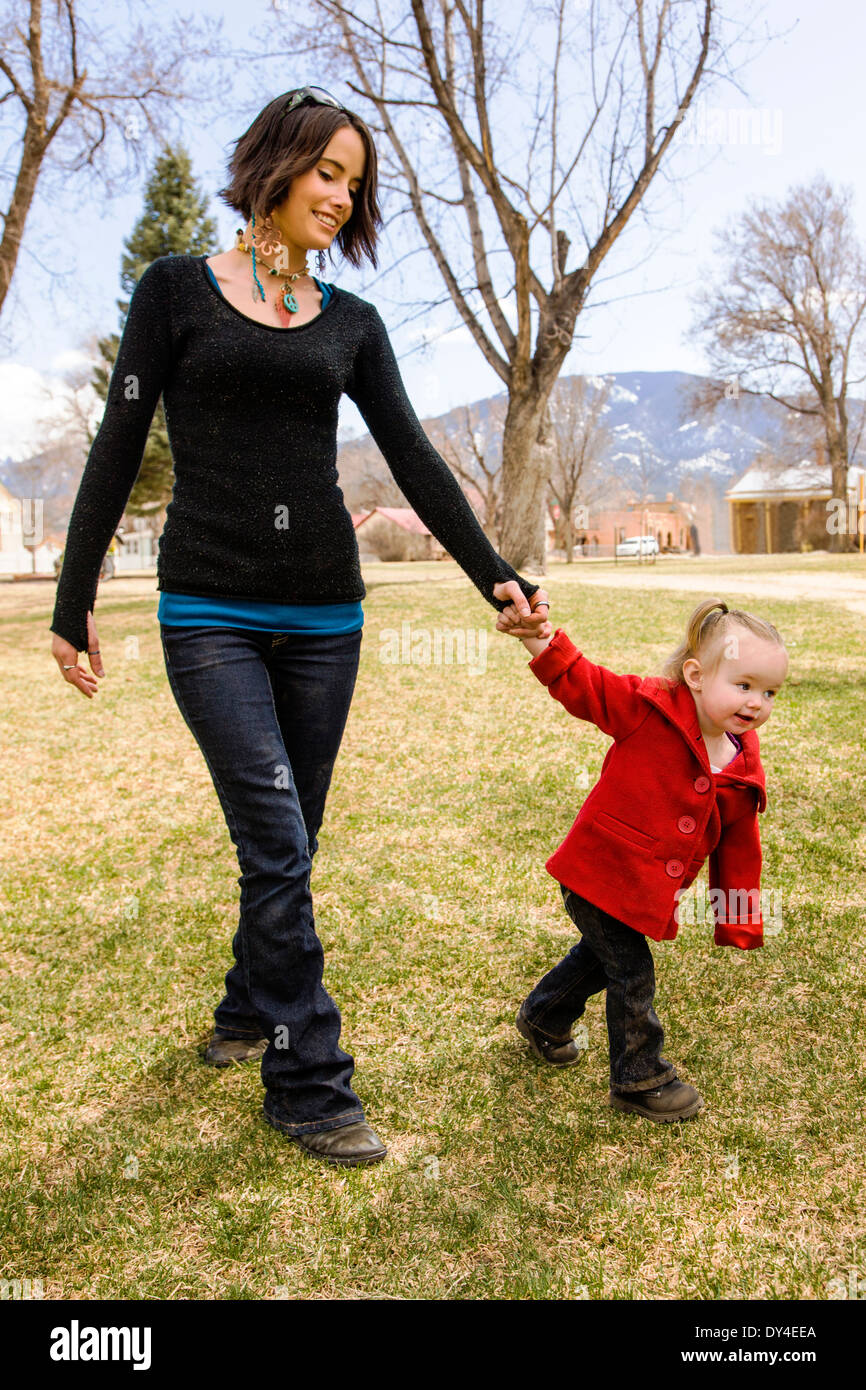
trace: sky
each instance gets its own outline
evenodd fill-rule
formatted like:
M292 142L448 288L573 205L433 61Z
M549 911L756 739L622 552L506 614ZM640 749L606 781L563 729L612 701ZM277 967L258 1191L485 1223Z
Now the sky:
M700 99L681 131L670 178L655 181L646 206L652 217L632 221L602 271L563 369L564 374L675 370L703 373L709 368L700 343L689 336L695 290L714 270L714 233L740 217L751 198L783 199L791 187L823 172L833 184L852 187L857 234L866 242L866 163L863 158L863 54L866 50L866 7L854 0L726 0L727 11L740 19L759 15L762 28L777 36L753 46L747 66L738 72L742 93L727 85ZM125 240L141 212L146 172L110 197L84 174L53 174L37 192L3 319L0 346L0 458L22 458L39 448L56 402L65 393L64 370L87 364L87 338L118 331L119 268ZM378 271L339 264L324 277L377 304L389 329L411 402L420 418L436 415L504 389L449 301L401 326L400 279L382 261ZM238 106L227 101L218 119L188 111L178 128L220 231L220 249L231 248L238 217L216 198L231 145L260 107L279 91L318 79L307 63L289 74L283 56L256 62L237 59ZM228 0L210 0L196 11L224 18L224 38L249 51L257 12L265 17L264 0L239 7ZM443 299L445 287L429 255L415 256L409 262L413 298ZM341 434L347 438L365 428L352 402L342 399ZM147 12L161 19L190 12L187 6L154 0ZM4 172L16 169L20 149L6 129ZM753 112L752 128L744 132L731 108ZM351 94L333 79L328 87L347 102ZM387 238L390 255L400 237Z

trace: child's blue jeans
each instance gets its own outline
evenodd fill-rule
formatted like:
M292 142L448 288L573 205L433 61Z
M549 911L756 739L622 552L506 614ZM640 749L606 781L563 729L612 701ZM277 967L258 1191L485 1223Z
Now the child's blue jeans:
M655 989L654 963L648 940L643 934L621 922L565 886L560 886L566 910L582 936L561 961L541 979L525 1001L523 1011L530 1024L557 1041L569 1036L572 1024L583 1015L588 997L605 989L610 1062L610 1087L625 1093L651 1089L677 1078L676 1070L661 1054L665 1034L652 1005Z

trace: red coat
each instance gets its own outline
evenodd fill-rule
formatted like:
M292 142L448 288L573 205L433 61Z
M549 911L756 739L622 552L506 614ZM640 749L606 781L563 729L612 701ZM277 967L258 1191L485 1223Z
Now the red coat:
M708 856L710 897L715 917L714 943L749 949L764 944L760 896L761 850L757 816L766 806L765 782L756 731L741 733L742 751L720 774L712 774L692 694L683 682L672 688L663 678L614 673L587 660L559 627L548 647L528 664L536 676L571 714L593 723L615 740L605 756L600 779L587 796L566 839L545 864L552 876L611 915L654 940L671 939L677 935L676 910L680 892L690 886Z

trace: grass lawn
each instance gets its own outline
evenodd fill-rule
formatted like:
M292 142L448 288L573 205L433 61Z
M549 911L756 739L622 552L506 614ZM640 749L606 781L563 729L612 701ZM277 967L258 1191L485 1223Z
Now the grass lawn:
M454 565L370 566L361 670L314 863L313 890L329 989L340 1005L358 1091L391 1155L373 1169L335 1170L314 1163L262 1121L258 1066L211 1070L200 1062L236 928L239 866L206 767L166 685L152 587L102 586L95 616L108 674L92 702L64 687L49 650L53 586L31 585L21 606L3 585L2 828L2 1277L41 1280L46 1299L545 1298L824 1299L866 1268L863 1227L864 867L864 618L840 605L775 596L744 604L777 624L790 644L791 675L761 740L770 801L762 822L765 885L783 907L779 930L755 953L714 947L710 924L682 926L676 942L654 945L665 1053L706 1098L696 1120L666 1127L609 1109L603 996L588 1006L589 1051L575 1069L556 1071L534 1060L512 1024L519 1001L575 939L545 860L562 840L599 770L609 740L562 710L531 675L522 645L493 632L494 614ZM557 566L547 580L556 622L594 659L617 670L651 673L680 638L693 596L654 588L582 586L580 566ZM472 662L385 662L389 634L409 622L414 643L452 628L470 631ZM696 570L695 599L716 591L714 570ZM753 556L717 571L748 576L762 563Z

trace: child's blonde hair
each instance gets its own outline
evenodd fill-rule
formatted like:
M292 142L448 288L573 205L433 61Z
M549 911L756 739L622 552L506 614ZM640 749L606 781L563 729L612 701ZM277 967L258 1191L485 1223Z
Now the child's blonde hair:
M732 609L721 599L707 599L696 607L689 618L685 638L665 662L662 671L664 677L673 683L684 682L683 667L686 660L699 657L710 672L717 666L723 651L723 639L732 626L738 625L746 628L762 639L773 642L784 649L784 642L776 628L768 622L742 610Z

